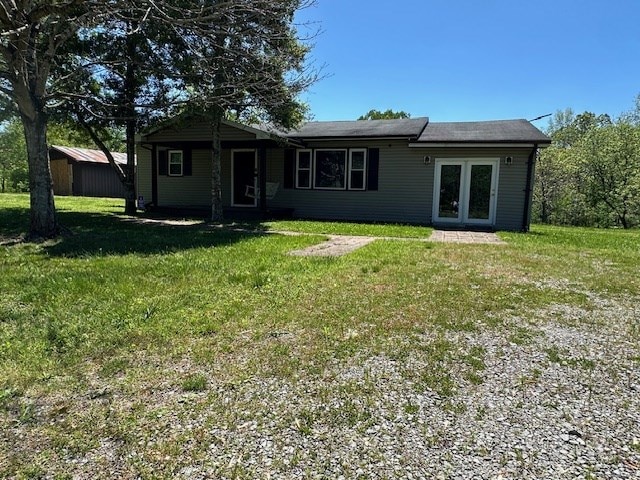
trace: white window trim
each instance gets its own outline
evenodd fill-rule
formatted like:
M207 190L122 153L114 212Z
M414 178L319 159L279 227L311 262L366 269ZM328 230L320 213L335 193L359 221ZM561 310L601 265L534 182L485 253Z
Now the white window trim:
M168 150L167 155L167 172L168 176L180 177L184 175L184 152L181 150ZM171 173L171 155L179 152L180 156L180 174ZM175 166L178 163L174 163Z
M313 154L313 188L320 190L336 190L334 191L346 190L349 182L348 178L346 178L348 175L348 157L346 148L324 148L320 149L314 149ZM344 186L340 188L341 187L320 187L316 185L316 173L317 153L324 151L339 151L345 153L345 173Z
M313 185L313 171L314 167L313 154L313 149L299 149L296 153L295 188L298 189L311 189ZM299 186L299 171L309 171L309 182L308 186ZM300 153L309 153L309 169L304 169L300 168Z
M348 171L348 190L362 191L366 190L367 170L367 148L354 148L349 150ZM362 171L363 175L363 180L361 188L352 187L351 183L352 179L351 171ZM363 153L363 159L364 161L362 169L353 169L353 152Z

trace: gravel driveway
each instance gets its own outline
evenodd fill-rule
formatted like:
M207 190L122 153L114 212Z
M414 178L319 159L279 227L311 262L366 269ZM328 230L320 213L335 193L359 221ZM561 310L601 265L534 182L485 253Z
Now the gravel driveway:
M458 385L451 396L426 388L419 378L429 362L428 353L419 347L432 343L432 337L406 339L411 348L407 357L394 358L392 353L353 357L345 361L336 361L319 375L292 379L254 378L232 385L211 383L209 390L198 394L169 390L154 397L155 405L147 405L152 422L149 426L140 425L140 446L122 451L117 443L103 438L101 447L72 460L77 478L108 477L136 477L130 465L147 466L152 473L162 465L162 457L152 452L171 446L178 459L170 476L187 479L221 478L336 479L640 479L640 353L628 334L631 328L637 328L640 313L632 300L612 302L593 297L594 309L585 310L558 305L537 312L526 321L517 317L502 319L503 328L481 332L447 332L444 340L459 346L461 355L475 348L486 353L479 381L471 381L454 362L439 374L450 374ZM273 341L296 341L283 335Z

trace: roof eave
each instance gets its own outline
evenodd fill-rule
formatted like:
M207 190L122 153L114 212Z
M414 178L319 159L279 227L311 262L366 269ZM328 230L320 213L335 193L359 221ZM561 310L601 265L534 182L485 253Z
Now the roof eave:
M536 146L540 148L545 148L549 146L552 141L544 140L525 140L521 141L489 141L485 142L479 141L427 141L413 142L409 144L409 148L440 148L444 147L451 148L532 148Z
M414 136L401 135L399 136L377 136L365 135L366 136L353 135L349 136L317 136L319 137L311 136L303 136L289 137L290 139L308 143L314 141L340 141L361 140L395 140L414 142L418 137Z

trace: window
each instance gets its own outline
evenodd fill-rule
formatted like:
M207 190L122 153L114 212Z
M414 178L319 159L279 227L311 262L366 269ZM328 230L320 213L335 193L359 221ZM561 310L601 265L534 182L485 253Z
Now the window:
M346 183L347 157L345 149L335 150L319 149L315 151L314 176L314 188L321 189L346 189Z
M297 154L296 167L296 188L303 189L311 189L311 168L312 150L298 150Z
M180 150L170 150L168 153L168 176L183 176L183 152Z
M366 153L366 149L351 149L349 153L349 190L364 190L365 188Z

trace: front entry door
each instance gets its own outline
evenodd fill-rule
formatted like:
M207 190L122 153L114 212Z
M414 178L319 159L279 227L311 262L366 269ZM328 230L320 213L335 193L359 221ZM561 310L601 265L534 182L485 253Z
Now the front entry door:
M255 150L232 150L232 206L253 207L257 206L256 191L256 179L257 159Z
M436 160L435 170L433 222L438 223L489 225L495 224L496 188L498 173L499 159L458 159Z

